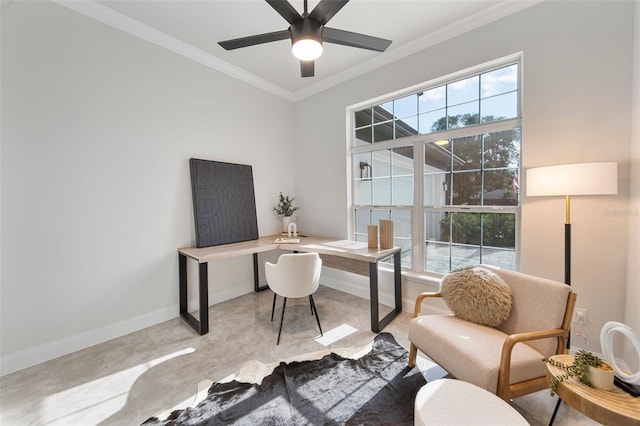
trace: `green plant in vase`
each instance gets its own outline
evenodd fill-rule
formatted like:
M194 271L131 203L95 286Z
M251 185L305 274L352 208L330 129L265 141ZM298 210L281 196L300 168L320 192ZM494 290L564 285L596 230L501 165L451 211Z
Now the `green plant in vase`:
M282 192L280 192L279 197L279 204L273 208L277 215L287 217L292 216L299 208L294 206L293 204L295 197L284 196Z
M552 357L546 357L541 360L565 371L566 373L557 376L553 375L550 380L550 392L552 397L556 394L559 383L572 377L576 377L582 383L590 387L595 387L591 375L592 372L591 367L613 373L612 367L607 363L594 354L585 350L580 350L575 355L573 364L569 365L553 359Z

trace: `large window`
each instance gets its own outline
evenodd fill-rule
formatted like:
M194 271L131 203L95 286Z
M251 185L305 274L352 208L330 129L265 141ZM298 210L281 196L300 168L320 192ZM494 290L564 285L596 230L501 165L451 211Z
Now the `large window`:
M518 59L434 84L370 105L357 107L352 109L353 129L351 139L352 223L353 237L361 242L367 240L367 224L377 224L380 218L394 219L395 245L402 247L402 266L411 270L444 273L469 265L487 263L516 270L517 259L516 244L519 210L519 182L521 127L519 88L520 65Z

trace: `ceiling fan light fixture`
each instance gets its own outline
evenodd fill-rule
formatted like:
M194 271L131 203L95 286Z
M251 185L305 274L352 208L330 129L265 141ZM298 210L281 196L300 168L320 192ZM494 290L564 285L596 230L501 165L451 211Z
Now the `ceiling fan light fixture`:
M297 58L304 61L314 60L321 56L323 52L323 48L321 42L311 38L300 38L293 43L292 50L293 55Z
M309 61L314 60L321 56L323 51L322 40L322 26L315 20L305 17L305 18L297 20L292 23L290 28L292 44L292 52L295 57L303 61Z

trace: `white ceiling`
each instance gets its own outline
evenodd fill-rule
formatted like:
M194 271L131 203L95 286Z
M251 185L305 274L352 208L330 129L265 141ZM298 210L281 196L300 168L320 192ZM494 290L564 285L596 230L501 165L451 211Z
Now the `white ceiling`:
M315 62L315 77L302 78L298 61L291 55L289 39L230 51L223 50L216 42L240 37L287 29L289 24L270 6L263 0L89 0L79 1L53 0L57 3L154 43L290 100L297 100L426 48L432 45L536 4L541 0L352 0L337 13L326 26L390 39L394 43L383 53L325 43L323 55ZM303 0L291 0L292 5L302 14ZM309 12L320 0L309 0Z

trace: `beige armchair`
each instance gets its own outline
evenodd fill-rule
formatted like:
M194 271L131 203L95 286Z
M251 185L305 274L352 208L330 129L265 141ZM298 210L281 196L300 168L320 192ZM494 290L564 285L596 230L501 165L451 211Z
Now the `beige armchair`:
M422 303L425 299L441 297L441 293L421 293L416 300L414 318L409 325L409 338L411 342L409 366L414 367L418 349L456 378L484 388L506 401L547 387L546 367L542 357L564 353L576 299L576 295L568 285L555 281L486 265L481 265L497 274L510 287L512 295L512 307L508 318L496 328L480 325L460 319L453 315L421 315Z

